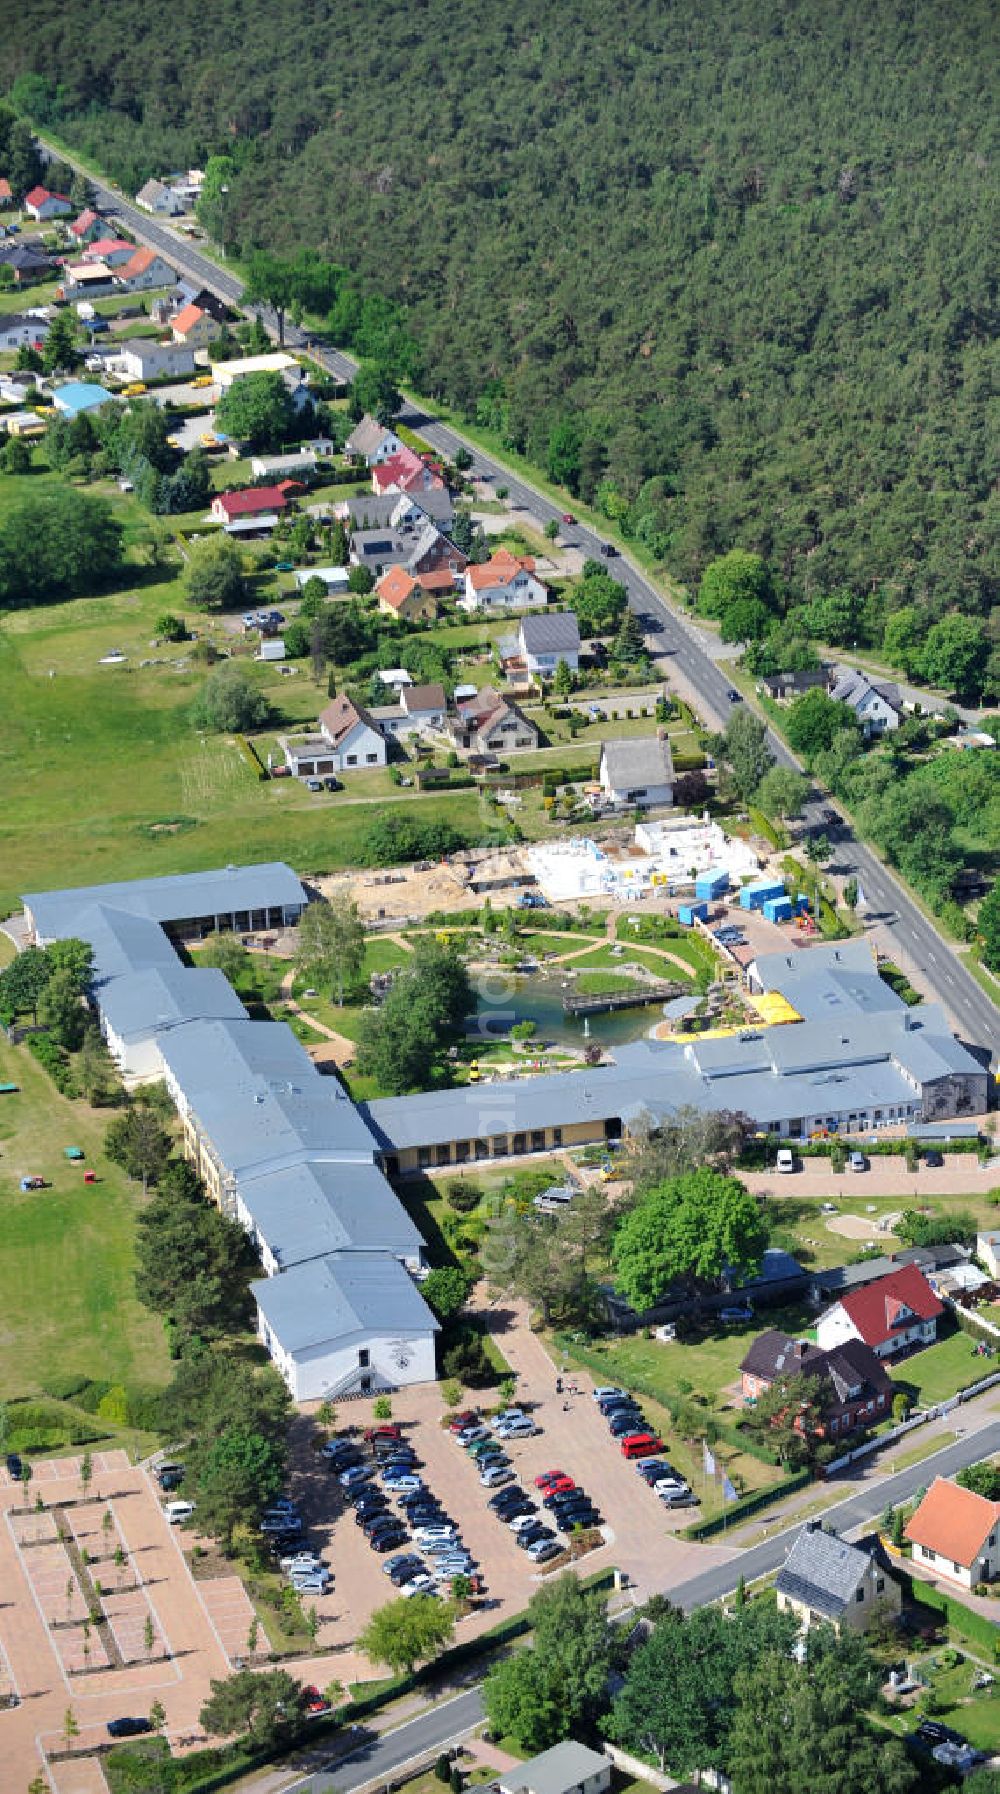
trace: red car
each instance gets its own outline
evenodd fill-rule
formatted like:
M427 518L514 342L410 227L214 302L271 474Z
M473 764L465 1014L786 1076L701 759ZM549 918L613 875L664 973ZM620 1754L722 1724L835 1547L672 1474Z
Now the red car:
M452 1416L449 1422L449 1430L454 1433L461 1432L468 1427L472 1427L478 1424L479 1420L478 1412L474 1410L464 1410Z
M308 1717L318 1717L330 1713L332 1709L329 1703L314 1685L307 1685L302 1689L301 1702L303 1710Z
M555 1486L568 1489L575 1486L563 1471L558 1469L549 1471L535 1478L535 1487L549 1493Z
M393 1441L397 1442L401 1441L403 1436L401 1427L395 1424L385 1423L366 1429L363 1436L367 1443L373 1443L379 1440Z
M575 516L571 513L567 512L562 514L561 519L563 523L571 525L576 523Z

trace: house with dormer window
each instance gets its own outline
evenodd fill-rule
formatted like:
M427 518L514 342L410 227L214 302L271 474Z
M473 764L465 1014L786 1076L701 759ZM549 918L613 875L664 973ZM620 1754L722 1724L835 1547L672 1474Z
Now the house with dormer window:
M935 1342L938 1321L944 1312L943 1305L920 1268L911 1263L863 1287L847 1293L818 1318L816 1331L817 1345L826 1351L853 1339L861 1340L882 1360Z

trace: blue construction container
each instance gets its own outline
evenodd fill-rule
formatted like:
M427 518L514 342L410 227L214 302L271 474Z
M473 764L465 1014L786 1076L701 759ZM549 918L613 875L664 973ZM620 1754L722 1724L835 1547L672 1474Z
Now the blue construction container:
M689 927L693 926L696 919L706 921L708 917L708 907L706 903L695 903L695 904L679 906L678 919L681 925Z
M764 918L770 922L777 923L791 920L793 912L792 901L786 896L770 898L764 902L762 907Z
M795 905L795 913L798 915L803 915L811 913L811 900L807 894L799 893L796 898Z
M701 873L696 879L695 888L696 899L714 901L727 893L730 888L729 873L725 870L710 870Z
M783 880L769 879L759 881L743 887L740 893L740 906L746 910L761 909L766 902L772 899L785 896Z

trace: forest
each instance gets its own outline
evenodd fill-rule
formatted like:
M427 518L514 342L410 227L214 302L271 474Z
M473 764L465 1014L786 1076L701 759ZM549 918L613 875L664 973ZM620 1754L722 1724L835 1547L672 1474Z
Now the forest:
M607 515L692 591L711 559L737 546L766 558L783 613L849 592L850 641L891 654L897 611L912 637L955 610L983 624L982 691L1000 689L997 337L998 10L982 0L634 0L623 13L588 0L509 1L484 13L450 0L289 0L279 9L259 0L177 1L166 21L137 0L34 0L30 31L15 0L0 0L0 84L38 128L52 130L134 192L147 176L187 166L211 167L205 221L229 252L315 250L348 272L330 317L343 342L386 310L381 345L398 376L478 422Z

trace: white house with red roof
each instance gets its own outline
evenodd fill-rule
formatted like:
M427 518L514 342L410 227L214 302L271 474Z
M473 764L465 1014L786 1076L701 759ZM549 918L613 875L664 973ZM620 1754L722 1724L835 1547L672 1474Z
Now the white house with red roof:
M71 215L74 210L72 203L66 196L51 191L38 184L26 194L22 208L32 217L40 222Z
M548 597L546 586L535 576L535 561L529 556L516 556L502 548L487 562L466 567L464 595L458 600L460 607L469 610L522 610L546 605Z
M913 1562L968 1589L993 1580L1000 1572L1000 1504L945 1478L937 1477L905 1528L905 1535L913 1547Z
M378 494L393 492L418 495L422 492L445 489L445 481L438 465L430 459L421 457L406 445L402 445L398 452L372 467L372 490Z
M102 222L99 215L90 207L84 209L68 227L70 234L78 244L87 243L100 235L102 228Z
M944 1311L943 1305L918 1265L906 1265L857 1290L848 1292L822 1314L817 1321L816 1340L821 1350L827 1351L852 1339L862 1340L879 1358L889 1358L909 1349L921 1347L935 1342L937 1324Z
M148 248L139 248L134 250L132 257L119 268L116 277L119 285L130 291L142 291L171 286L177 282L177 272L155 250Z
M174 341L192 349L204 348L219 335L222 327L217 320L195 303L190 301L169 321Z

